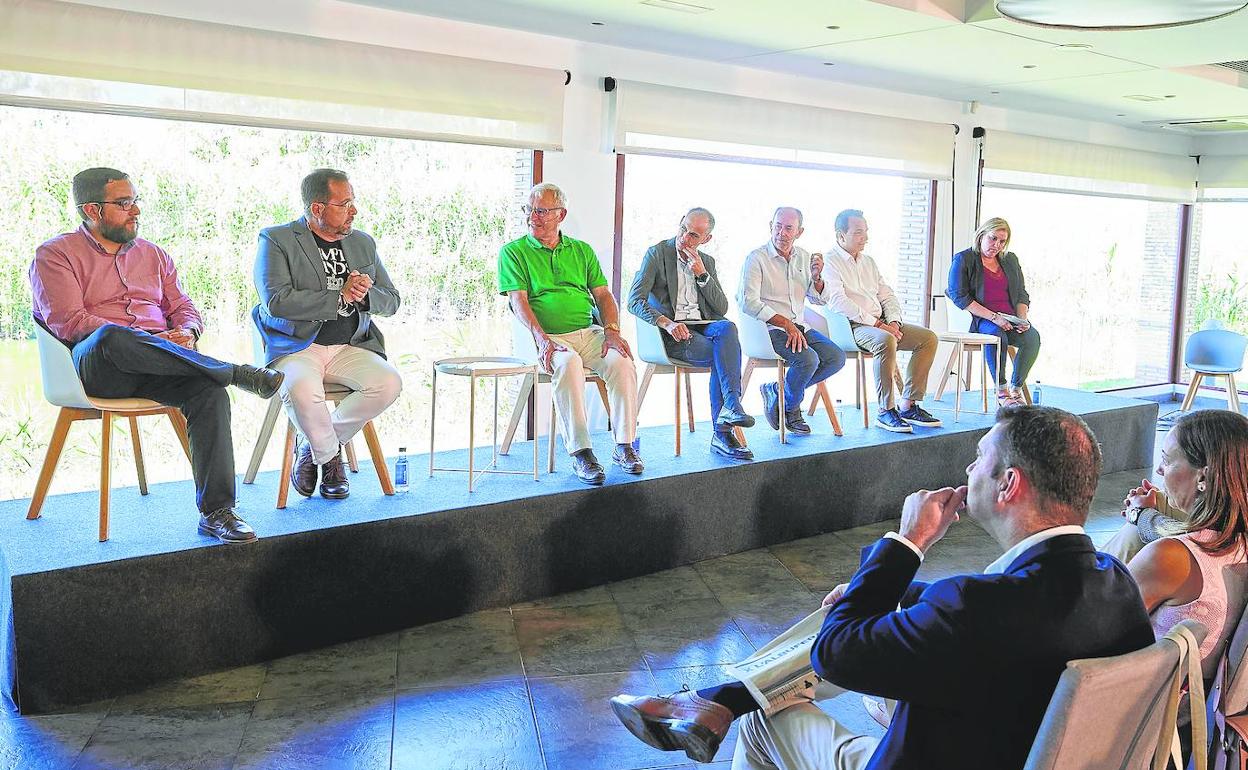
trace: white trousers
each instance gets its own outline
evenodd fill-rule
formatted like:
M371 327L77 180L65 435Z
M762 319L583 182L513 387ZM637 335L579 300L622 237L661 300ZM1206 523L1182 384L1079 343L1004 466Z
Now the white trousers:
M314 463L323 464L338 454L341 445L347 443L366 423L379 415L396 400L402 389L401 375L390 362L373 352L348 345L325 346L313 343L306 349L280 358L270 366L286 374L280 392L289 417L310 444ZM354 391L329 412L325 397L325 384L341 385Z
M811 703L799 703L768 717L761 711L750 713L739 720L739 734L731 767L735 770L860 770L866 767L878 744L878 738L854 734Z
M552 358L552 385L560 431L569 454L592 447L588 429L584 395L585 389L584 369L588 368L605 381L615 444L631 443L635 436L637 413L637 380L633 361L613 349L601 356L605 335L603 328L595 325L574 332L548 335L568 350L555 352Z

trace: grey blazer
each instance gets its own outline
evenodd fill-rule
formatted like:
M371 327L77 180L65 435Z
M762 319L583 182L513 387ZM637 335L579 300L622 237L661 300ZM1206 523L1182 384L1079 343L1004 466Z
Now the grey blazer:
M264 341L266 363L271 363L279 357L305 349L312 343L324 322L336 317L339 293L327 288L325 270L316 241L304 218L285 224L264 229L259 236L253 279L261 302L251 313ZM375 241L366 233L356 230L340 241L350 269L369 275L374 281L358 312L358 325L350 344L385 356L384 338L372 321L372 315L391 316L398 310L401 300L376 252Z
M653 325L660 314L674 320L674 297L678 286L678 270L675 237L653 245L647 250L629 293L628 306L631 313ZM710 276L705 285L697 286L699 310L703 319L708 320L724 319L729 308L729 303L718 280L714 258L698 251Z

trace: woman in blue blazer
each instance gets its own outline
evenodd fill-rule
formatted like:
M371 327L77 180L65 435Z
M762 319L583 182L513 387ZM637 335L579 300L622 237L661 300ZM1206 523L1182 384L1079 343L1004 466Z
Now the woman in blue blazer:
M970 331L997 336L1002 342L985 350L989 370L998 383L998 403L1003 406L1022 404L1021 389L1039 353L1040 335L1028 320L1030 302L1018 257L1008 249L1011 232L1007 220L995 217L987 220L975 233L972 247L953 255L946 294L953 303L973 315ZM1008 345L1018 349L1012 374L1007 384L1005 373ZM1011 320L1005 316L1021 319L1021 323Z

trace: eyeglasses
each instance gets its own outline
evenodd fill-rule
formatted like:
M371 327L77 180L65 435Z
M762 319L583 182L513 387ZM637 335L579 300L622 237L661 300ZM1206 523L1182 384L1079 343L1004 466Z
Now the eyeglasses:
M82 205L87 205L91 203L101 206L108 204L115 205L123 211L128 212L132 210L140 202L141 198L136 196L135 198L125 198L116 200L96 201L90 201Z
M710 232L702 233L695 230L686 225L682 225L681 228L683 234L687 234L692 236L700 241L704 241L710 236Z
M345 208L356 206L356 202L355 199L348 199L348 200L338 203L327 201L322 202L324 205Z
M565 207L549 208L534 207L526 204L521 207L524 214L526 215L537 214L538 216L543 218L557 211L566 211Z

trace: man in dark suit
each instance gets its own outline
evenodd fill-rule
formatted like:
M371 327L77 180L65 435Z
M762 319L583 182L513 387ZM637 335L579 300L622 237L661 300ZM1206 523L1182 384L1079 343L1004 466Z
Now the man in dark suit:
M823 602L831 607L810 653L814 673L837 686L900 701L883 739L854 735L807 701L764 718L740 682L664 698L617 697L613 705L629 729L650 744L712 757L731 720L744 715L732 767L738 770L782 769L983 768L1006 770L1023 766L1063 667L1071 659L1119 655L1149 645L1154 639L1138 589L1123 564L1095 550L1083 527L1102 463L1095 437L1079 417L1048 407L1003 408L968 469L967 486L914 493L905 500L899 533L889 533L869 549L851 583L836 587ZM911 582L926 552L958 521L960 509L973 517L1006 551L981 574L963 575L929 583Z
M344 171L316 169L303 179L300 189L306 216L287 224L268 228L260 233L254 276L260 303L252 313L263 340L266 362L286 375L280 394L301 437L296 446L290 484L306 498L315 492L319 479L322 498L345 499L350 492L340 448L365 425L392 404L401 392L401 378L396 368L386 359L384 339L372 316L391 316L399 309L400 297L377 254L374 239L352 227L356 209L353 187ZM354 391L330 413L325 402L325 382L343 384Z
M732 428L753 426L755 420L744 411L741 402L741 351L735 324L725 319L729 304L717 277L714 259L697 248L712 240L714 216L705 208L693 208L682 218L676 237L652 245L646 252L630 291L628 305L630 312L642 320L663 330L664 347L670 357L698 366L711 368L710 387L711 417L715 427L711 440L711 450L732 459L753 460L752 452L738 441Z

